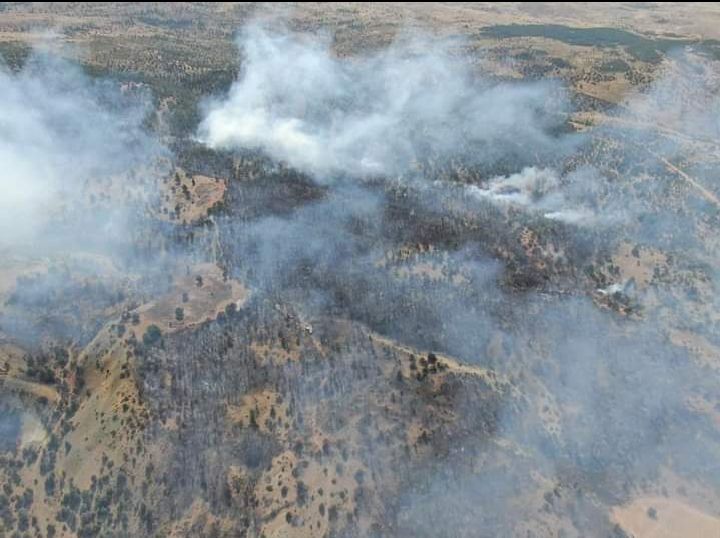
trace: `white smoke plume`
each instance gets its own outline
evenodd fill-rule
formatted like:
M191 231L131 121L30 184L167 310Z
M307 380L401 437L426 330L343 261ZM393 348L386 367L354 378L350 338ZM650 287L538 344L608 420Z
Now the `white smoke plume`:
M30 57L21 71L15 72L0 65L0 162L4 163L0 176L0 246L34 247L49 234L55 241L69 239L78 230L71 225L79 224L85 232L95 229L99 234L98 240L105 242L109 237L123 233L120 198L117 189L129 193L133 186L130 176L162 153L159 145L142 127L147 110L147 99L132 92L123 92L117 83L90 79L77 65L41 52ZM102 208L86 203L92 194L98 199L112 195L114 203ZM69 231L65 238L57 238L60 227ZM103 187L89 188L89 182L105 182ZM114 183L109 182L114 176L123 180Z
M496 203L515 205L524 207L534 205L547 195L559 187L559 178L557 172L551 169L539 169L535 167L526 167L521 172L507 176L494 177L483 187L473 185L467 188L471 194L480 198L486 198Z
M720 135L720 74L718 63L686 50L672 54L665 62L661 76L640 94L631 95L624 103L625 117L627 125L643 128L655 128L659 133L679 137L683 142L686 136L691 139L716 141Z
M603 180L596 169L584 168L572 172L561 178L560 173L556 170L549 168L525 167L520 172L506 176L500 176L492 178L482 186L472 185L466 189L470 196L502 206L509 206L540 214L546 219L558 221L577 226L605 225L620 222L625 218L624 212L619 208L601 210L593 206L596 198L595 190Z
M252 26L245 30L238 44L243 54L242 73L225 98L209 102L198 132L199 138L213 148L261 148L271 156L322 179L344 174L360 177L404 172L419 159L458 156L481 163L496 160L511 151L558 152L559 139L548 134L548 128L557 124L566 104L564 92L554 83L492 84L472 72L469 64L452 55L449 44L436 40L401 40L384 51L350 59L341 59L334 56L327 41L303 39L287 33L276 33L259 26Z

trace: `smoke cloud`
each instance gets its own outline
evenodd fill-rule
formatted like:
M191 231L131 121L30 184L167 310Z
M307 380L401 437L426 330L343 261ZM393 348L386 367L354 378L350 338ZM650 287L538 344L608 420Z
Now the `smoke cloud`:
M237 43L244 56L241 75L225 98L209 102L198 133L201 140L214 148L259 148L294 167L323 179L342 174L362 177L403 173L416 162L432 157L443 159L461 157L474 162L493 162L528 147L538 154L557 151L560 141L547 131L558 123L567 106L565 95L557 85L549 82L522 84L492 83L470 69L470 64L453 55L449 43L438 40L405 39L374 55L343 59L334 57L326 40L312 40L272 31L256 25L245 30Z
M145 166L145 174L163 152L160 145L142 126L149 108L147 94L127 88L123 91L116 82L90 79L77 65L45 53L36 53L30 57L20 72L14 72L0 66L0 159L3 163L0 184L3 194L0 200L0 246L38 246L40 241L47 247L51 241L63 249L78 232L85 242L107 243L110 238L121 238L127 231L124 227L128 211L135 211L147 197L152 185L139 175ZM86 236L93 230L97 233L93 239ZM112 203L101 203L111 197Z
M0 191L0 272L2 276L0 330L31 346L52 338L87 341L128 297L159 288L158 278L172 261L156 252L150 264L145 254L152 239L160 245L163 238L151 213L159 193L160 179L169 174L170 154L157 137L145 127L152 100L145 86L88 76L78 64L54 55L50 42L41 50L34 50L19 71L0 66Z

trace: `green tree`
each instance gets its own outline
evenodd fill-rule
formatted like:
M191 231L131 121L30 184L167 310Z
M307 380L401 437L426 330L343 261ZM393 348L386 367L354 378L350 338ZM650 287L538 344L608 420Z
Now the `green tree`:
M161 341L162 337L162 333L160 329L157 325L152 324L148 327L143 336L143 344L146 346L151 346L155 345Z

